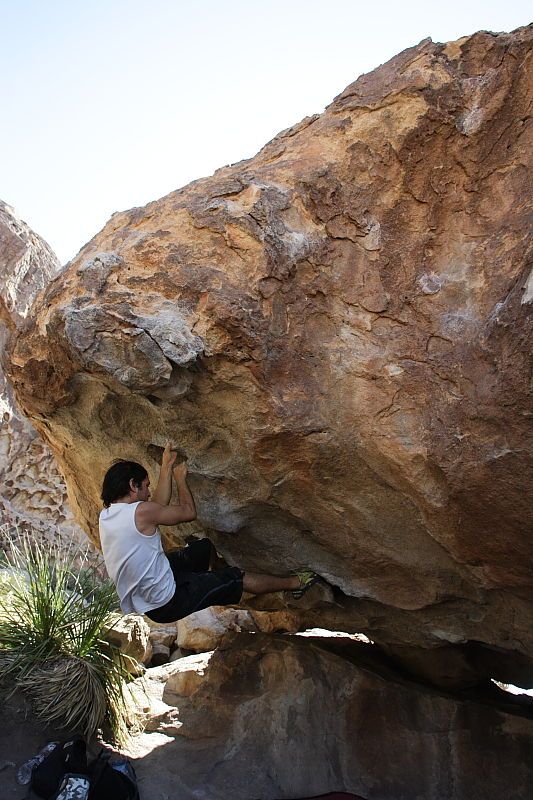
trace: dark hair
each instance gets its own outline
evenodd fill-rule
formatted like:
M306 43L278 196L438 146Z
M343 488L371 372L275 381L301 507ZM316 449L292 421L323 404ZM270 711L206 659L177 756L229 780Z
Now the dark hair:
M124 460L118 460L109 468L104 477L102 487L101 498L106 508L118 499L127 495L130 490L130 480L133 480L135 486L139 487L148 474L145 468L136 462Z

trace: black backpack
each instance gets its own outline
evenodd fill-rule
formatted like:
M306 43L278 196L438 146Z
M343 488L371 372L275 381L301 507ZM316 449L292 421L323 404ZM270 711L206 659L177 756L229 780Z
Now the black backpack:
M112 800L140 800L135 773L132 765L127 759L111 760L111 755L103 750L89 765L87 761L86 742L82 737L78 736L58 744L33 770L31 778L31 788L36 795L44 800Z
M90 783L88 800L107 800L111 798L115 800L140 800L136 776L133 766L129 760L125 758L111 760L110 754L103 749L98 756L88 767Z

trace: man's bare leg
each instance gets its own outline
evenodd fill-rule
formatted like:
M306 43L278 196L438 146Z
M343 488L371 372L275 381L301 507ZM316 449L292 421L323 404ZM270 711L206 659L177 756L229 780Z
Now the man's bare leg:
M295 591L299 590L302 593L307 590L307 583L312 584L316 578L309 582L309 576L316 574L309 571L304 571L288 577L282 577L249 572L243 573L243 587L244 591L254 594L259 594L282 591ZM214 546L211 542L210 566L210 570L215 571L228 567L227 562L219 556Z
M245 572L243 578L243 585L244 591L255 594L259 594L282 591L291 591L300 588L300 580L298 576L282 577L260 574L249 572Z

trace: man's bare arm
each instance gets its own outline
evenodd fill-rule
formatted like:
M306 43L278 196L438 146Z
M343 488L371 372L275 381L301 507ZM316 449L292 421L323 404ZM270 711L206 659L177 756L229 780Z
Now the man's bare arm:
M174 477L176 481L179 495L179 504L173 505L163 505L157 502L140 502L135 512L135 522L139 531L147 536L153 534L157 525L172 525L196 519L196 510L194 500L186 481L187 468L185 462L174 468Z
M190 508L185 508L180 505L161 505L157 503L148 501L140 503L135 512L135 522L138 529L143 534L150 535L155 532L155 528L159 525L174 525L183 522L191 521L196 518L196 512L191 512Z
M187 476L187 466L185 461L173 467L173 473L176 483L179 496L179 506L188 511L190 515L190 520L196 519L196 509L193 496L188 486L186 478Z
M177 453L170 450L170 443L167 442L163 453L158 482L152 497L153 502L157 503L164 506L169 504L172 492L172 468L176 459Z

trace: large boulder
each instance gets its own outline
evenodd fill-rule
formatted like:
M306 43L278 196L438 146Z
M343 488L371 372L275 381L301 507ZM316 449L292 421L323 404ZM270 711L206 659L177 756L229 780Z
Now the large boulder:
M512 714L513 708L496 710L467 696L460 700L401 679L382 666L348 661L303 639L232 633L215 653L189 657L146 673L138 689L146 714L148 732L130 742L129 753L139 759L135 767L146 790L156 774L158 790L188 800L196 797L275 800L318 795L333 791L350 791L370 800L444 800L500 800L504 797L525 798L533 796L533 766L528 756L533 744L533 708L527 716Z
M158 453L169 436L186 452L199 519L182 530L189 535L209 531L224 559L245 569L283 573L302 565L317 570L334 589L334 601L309 610L311 624L362 632L387 646L423 648L476 641L512 664L525 656L533 680L531 504L530 415L527 339L533 287L527 255L531 149L527 123L531 27L504 34L479 33L444 45L425 40L347 87L320 116L308 118L277 136L252 159L222 169L142 208L115 214L32 307L33 319L11 337L6 364L19 402L59 460L78 519L96 542L101 477L115 456L144 462L155 480Z

